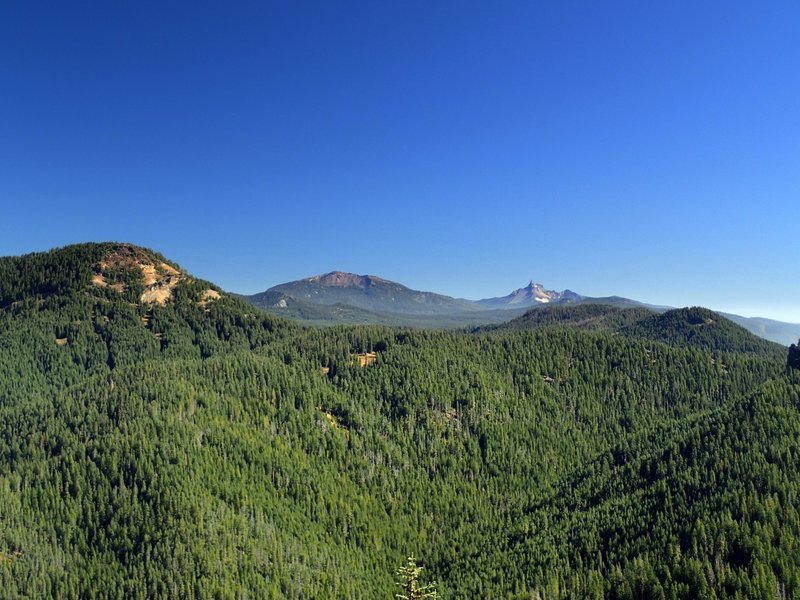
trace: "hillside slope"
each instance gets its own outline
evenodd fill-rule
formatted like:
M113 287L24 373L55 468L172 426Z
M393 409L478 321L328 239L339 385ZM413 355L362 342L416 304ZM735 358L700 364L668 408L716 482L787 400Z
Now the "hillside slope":
M796 323L789 323L758 317L745 317L738 315L722 312L718 313L748 330L752 333L767 340L784 345L788 345L797 341L800 337L800 324Z
M608 304L598 304L582 303L580 304L558 304L536 308L529 310L522 315L498 326L487 328L487 331L511 331L533 329L554 326L564 326L587 331L597 331L616 332L654 314L652 311L642 308L623 308Z
M490 309L478 311L462 311L412 314L408 313L375 312L345 304L316 304L312 302L297 299L281 292L267 291L251 296L241 296L245 301L273 315L295 321L305 325L324 326L347 324L352 325L381 325L438 329L455 329L475 326L479 324L497 324L502 323L523 313L527 309Z
M567 327L584 331L593 331L663 342L679 346L690 346L723 351L770 353L778 357L784 350L781 346L758 337L719 314L701 307L674 309L659 314L643 308L623 308L602 304L582 304L571 305L553 305L530 310L519 317L501 325L476 329L479 331L511 331L552 327Z
M385 313L419 315L449 314L480 311L481 307L468 300L461 300L438 294L414 290L395 282L369 275L358 275L337 271L283 284L270 288L266 293L280 293L299 300L315 304L330 305L341 304L374 312ZM255 295L255 301L261 295Z
M269 316L189 274L153 252L125 244L98 244L0 260L3 302L0 315L0 587L6 597L392 598L395 569L414 553L443 597L579 598L642 597L792 598L800 595L800 520L797 507L800 379L785 372L785 355L731 351L559 326L482 334L367 327L306 328Z

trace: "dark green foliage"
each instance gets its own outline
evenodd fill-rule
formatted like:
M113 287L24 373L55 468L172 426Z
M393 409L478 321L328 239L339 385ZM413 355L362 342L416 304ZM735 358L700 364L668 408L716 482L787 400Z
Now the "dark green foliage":
M554 305L538 307L527 312L523 315L506 323L486 330L500 331L532 329L542 327L562 325L588 331L603 331L616 332L622 328L631 326L646 318L654 315L653 311L643 308L622 308L605 304L559 304Z
M705 308L694 307L681 309L671 310L659 315L654 315L642 320L625 330L626 334L639 336L662 341L673 344L697 346L714 350L722 350L744 352L776 352L777 345L757 337L746 330L718 314Z
M495 331L509 331L561 326L587 331L600 331L632 337L665 342L673 345L698 347L713 350L742 352L775 353L779 351L778 345L757 337L738 325L708 309L696 307L670 310L661 314L642 308L622 308L600 304L579 304L575 305L558 305L536 308L505 324L476 330Z
M2 597L393 598L396 566L413 550L424 560L426 581L435 581L441 598L800 598L800 381L786 375L786 352L741 345L725 348L691 329L660 341L653 323L630 335L565 327L560 315L538 329L475 334L376 327L304 328L265 314L230 296L203 304L207 283L185 277L164 306L135 302L136 273L123 273L126 291L91 286L92 266L112 247L90 245L56 251L25 265L51 274L64 287L52 286L40 275L24 275L16 259L3 259L5 303L0 311L0 588ZM627 313L578 307L591 322L631 328ZM359 368L356 354L379 353L373 365Z
M0 257L0 308L13 302L32 297L46 297L56 293L68 296L82 290L89 282L92 276L92 265L98 261L102 255L110 249L111 244L84 244L41 253L34 253L19 257Z

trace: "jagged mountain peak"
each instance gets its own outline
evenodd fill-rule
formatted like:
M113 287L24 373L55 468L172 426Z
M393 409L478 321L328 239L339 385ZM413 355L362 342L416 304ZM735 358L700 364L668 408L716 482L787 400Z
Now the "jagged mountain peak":
M527 286L512 291L508 296L484 299L477 301L482 305L490 307L504 307L531 306L562 301L573 301L578 300L582 297L568 289L561 292L547 289L541 284L531 279Z

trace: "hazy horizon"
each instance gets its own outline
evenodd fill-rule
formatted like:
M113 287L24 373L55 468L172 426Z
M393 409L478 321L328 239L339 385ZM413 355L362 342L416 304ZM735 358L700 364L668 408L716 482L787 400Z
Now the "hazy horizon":
M725 312L747 317L760 317L800 325L800 312L794 311L792 306L783 307L766 305L755 308L746 304L733 304L721 306L711 306L692 300L689 293L675 295L676 301L672 302L658 298L633 296L617 290L605 290L601 288L595 291L587 292L574 285L564 287L552 286L535 278L522 279L518 284L503 290L488 290L473 292L470 296L449 291L449 289L461 289L444 278L440 288L424 288L391 278L379 273L356 273L360 275L378 276L420 291L431 292L474 301L507 295L533 281L541 284L547 289L562 291L569 289L584 296L597 297L619 296L649 304L676 307L703 306L719 312ZM227 291L250 295L262 292L274 286L291 281L300 280L331 271L320 271L320 272L298 277L291 280L272 282L261 288L250 286L244 291L239 289ZM341 271L347 271L343 269L331 269Z

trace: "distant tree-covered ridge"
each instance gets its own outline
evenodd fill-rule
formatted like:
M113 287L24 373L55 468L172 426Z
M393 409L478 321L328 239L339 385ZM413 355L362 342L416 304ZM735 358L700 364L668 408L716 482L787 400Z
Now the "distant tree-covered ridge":
M125 244L88 244L0 261L0 594L9 598L392 598L401 591L397 570L412 554L424 569L418 588L433 582L439 598L800 598L800 378L787 373L787 349L754 345L713 314L694 308L665 317L575 306L580 312L551 314L536 326L470 333L370 326L304 327L270 316L190 274L155 252Z
M756 336L721 315L705 308L697 307L670 310L663 313L656 313L644 308L623 308L599 304L576 304L547 306L531 310L521 316L502 325L486 327L478 330L502 331L532 329L561 326L587 331L595 331L666 342L673 345L702 347L714 350L765 353L782 353L780 346Z

